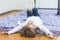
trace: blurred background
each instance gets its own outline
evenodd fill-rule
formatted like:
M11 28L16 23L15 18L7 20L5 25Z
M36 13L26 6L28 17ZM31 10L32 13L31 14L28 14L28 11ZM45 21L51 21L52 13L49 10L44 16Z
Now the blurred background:
M30 9L34 7L34 1L36 1L36 8L40 8L49 9L57 9L58 7L58 1L60 0L0 0L0 14L1 14L8 11L15 10L25 10Z

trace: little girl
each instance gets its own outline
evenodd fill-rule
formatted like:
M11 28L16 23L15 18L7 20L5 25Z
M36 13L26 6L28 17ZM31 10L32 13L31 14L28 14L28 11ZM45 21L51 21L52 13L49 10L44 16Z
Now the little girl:
M28 18L27 19L23 24L19 21L18 22L19 26L14 28L6 33L10 34L14 33L20 30L21 31L21 35L28 37L35 37L36 35L36 28L38 27L41 31L45 33L45 35L51 38L53 38L53 36L51 32L45 27L44 26L42 22L42 21L39 16L38 11L36 8L32 9L32 12L28 10L27 13Z

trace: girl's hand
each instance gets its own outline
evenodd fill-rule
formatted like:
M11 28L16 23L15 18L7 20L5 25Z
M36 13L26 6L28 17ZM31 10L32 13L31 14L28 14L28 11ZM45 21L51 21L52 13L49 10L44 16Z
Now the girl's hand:
M52 39L53 38L55 37L50 33L48 33L47 36Z
M8 32L1 32L1 34L8 34Z

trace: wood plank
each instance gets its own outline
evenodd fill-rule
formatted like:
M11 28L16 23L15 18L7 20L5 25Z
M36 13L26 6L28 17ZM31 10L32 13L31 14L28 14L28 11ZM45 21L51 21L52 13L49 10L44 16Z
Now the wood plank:
M20 36L20 33L15 33L10 35L6 34L1 34L0 32L0 40L57 40L57 37L54 37L54 39L51 39L45 36L41 36L43 35L40 36L36 36L35 38L29 38Z
M0 14L0 18L7 16L14 14L17 14L15 13L19 12L23 10L13 10Z

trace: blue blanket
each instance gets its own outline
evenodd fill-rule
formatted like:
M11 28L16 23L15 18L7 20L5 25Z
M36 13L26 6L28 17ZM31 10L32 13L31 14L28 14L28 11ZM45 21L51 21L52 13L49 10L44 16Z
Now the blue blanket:
M55 11L51 11L47 13L48 12L41 12L41 10L37 10L39 11L40 18L42 19L43 23L45 26L46 27L55 35L60 35L60 16L56 16L56 13L51 13ZM13 29L13 28L18 26L17 20L18 21L24 22L27 18L27 14L26 11L21 11L23 12L18 12L15 14L7 16L3 18L0 18L0 29L9 30Z

